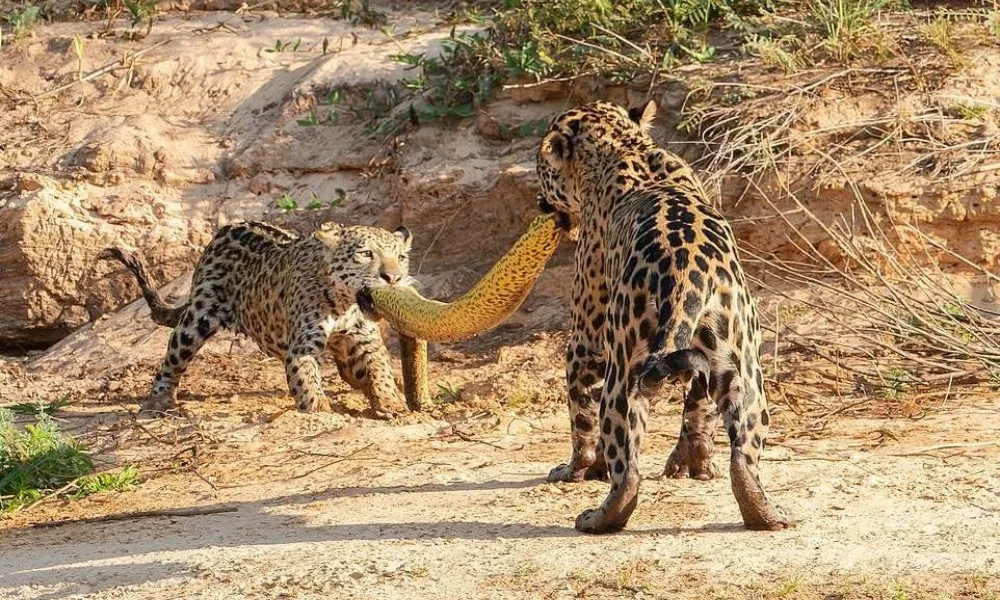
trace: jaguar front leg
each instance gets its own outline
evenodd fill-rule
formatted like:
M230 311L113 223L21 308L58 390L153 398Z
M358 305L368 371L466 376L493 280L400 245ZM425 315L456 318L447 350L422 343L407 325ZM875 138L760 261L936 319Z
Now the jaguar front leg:
M641 393L647 397L658 395L666 382L683 384L684 388L684 406L681 430L676 444L668 459L662 476L676 478L689 477L700 480L708 480L719 476L718 468L713 465L714 433L718 426L719 416L714 401L710 395L711 362L706 351L696 345L694 349L687 349L671 352L656 352L647 357L641 371L640 382Z
M346 369L350 374L347 379L349 383L354 383L364 393L370 404L370 409L374 416L385 419L391 418L395 413L400 412L399 407L403 402L393 374L390 355L382 339L378 324L367 320L361 320L356 326L351 328L341 340L346 352Z

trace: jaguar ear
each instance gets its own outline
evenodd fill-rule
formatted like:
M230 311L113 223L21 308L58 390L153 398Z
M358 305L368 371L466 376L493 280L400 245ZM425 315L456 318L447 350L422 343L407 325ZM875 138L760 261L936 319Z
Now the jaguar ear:
M547 134L542 140L539 153L541 157L550 162L561 161L567 160L571 157L573 148L572 140L563 133L554 129Z
M403 241L407 250L409 250L412 242L412 236L409 230L404 226L400 226L393 232L396 237Z
M340 242L343 226L339 223L330 221L322 223L319 228L314 231L312 235L330 245L335 245Z
M628 112L630 119L637 124L644 130L647 130L651 127L657 111L657 106L654 100L650 99L643 106L630 108Z

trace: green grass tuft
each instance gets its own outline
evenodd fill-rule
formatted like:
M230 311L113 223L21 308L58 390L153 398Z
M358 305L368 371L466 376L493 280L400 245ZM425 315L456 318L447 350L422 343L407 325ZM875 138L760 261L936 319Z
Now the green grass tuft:
M93 470L93 462L81 444L71 437L60 432L57 423L45 412L38 413L38 421L21 427L14 423L14 412L5 408L0 410L0 513L11 513L33 503L58 490L69 493L73 497L81 497L103 491L120 491L134 488L138 480L138 469L130 466L117 473L106 473L88 476Z
M71 498L82 498L96 493L107 492L121 492L134 490L139 482L139 471L134 465L130 465L117 472L108 472L81 477L76 484L76 490L71 494Z
M759 58L766 64L780 68L787 74L794 73L808 66L809 61L803 49L801 40L793 34L779 37L767 37L753 34L745 42L743 47L745 52Z
M0 409L6 409L17 415L28 416L36 416L42 414L51 415L69 405L69 401L68 396L63 396L50 402L26 402L2 406Z
M877 14L891 6L889 0L809 0L809 10L822 29L825 37L824 42L833 56L840 60L846 61L864 52L871 44L871 38L877 34L871 23Z
M432 403L439 405L456 403L462 400L462 387L453 385L449 382L445 382L444 384L437 384L438 392L432 399Z
M55 490L93 470L93 464L90 458L73 438L63 435L56 424L49 416L42 414L37 423L25 425L22 430L13 423L13 412L3 408L0 412L0 511L13 511L42 497L46 491Z

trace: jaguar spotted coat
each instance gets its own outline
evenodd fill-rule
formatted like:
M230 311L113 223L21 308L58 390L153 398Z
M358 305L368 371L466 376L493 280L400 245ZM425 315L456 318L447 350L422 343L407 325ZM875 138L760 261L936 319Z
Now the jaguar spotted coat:
M747 528L778 529L793 525L793 520L767 498L757 473L769 423L759 358L760 336L755 306L744 278L730 226L710 204L696 175L680 158L658 147L647 131L657 108L653 102L634 112L606 102L596 102L567 111L553 121L541 143L537 163L541 189L539 204L544 212L555 212L577 235L572 334L566 357L573 453L569 463L552 469L549 481L570 481L611 477L611 491L599 508L585 511L576 519L576 529L597 534L623 528L636 506L640 481L638 463L650 400L665 380L685 383L683 422L678 441L663 470L666 476L708 479L718 475L712 466L713 438L721 414L730 442L732 487Z

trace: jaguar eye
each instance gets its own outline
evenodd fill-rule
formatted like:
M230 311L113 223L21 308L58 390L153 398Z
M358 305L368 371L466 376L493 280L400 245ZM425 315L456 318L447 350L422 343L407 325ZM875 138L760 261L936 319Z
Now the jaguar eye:
M404 254L400 254L398 257L398 260L402 262L408 260L408 255Z
M365 259L369 259L369 260L374 258L374 253L370 250L361 250L356 253L357 257L358 256Z

